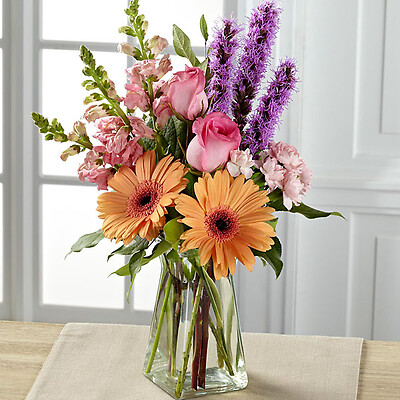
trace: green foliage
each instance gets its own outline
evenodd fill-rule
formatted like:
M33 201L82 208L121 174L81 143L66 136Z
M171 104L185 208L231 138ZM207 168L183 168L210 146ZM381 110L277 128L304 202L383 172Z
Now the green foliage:
M86 234L80 237L74 245L72 245L71 250L65 257L66 257L73 252L79 252L84 249L87 248L91 248L97 245L104 237L102 230L101 229L97 231L89 234Z
M141 236L137 235L133 242L128 245L123 245L108 255L107 262L112 256L117 255L131 255L139 251L144 250L148 248L150 243L145 239L140 237Z
M206 58L197 66L205 72L207 72L208 62L209 61L208 58Z
M172 244L165 240L163 240L157 244L154 248L152 252L149 256L143 257L142 264L143 265L145 265L156 258L157 258L172 248Z
M130 259L128 264L121 268L128 268L131 279L131 281L129 289L126 296L127 302L129 302L129 296L133 286L134 281L136 276L140 271L143 264L142 263L143 258L144 254L144 250L142 250L142 251L135 253Z
M176 54L182 57L187 58L194 67L199 67L200 63L192 49L191 42L189 38L178 26L174 24L173 27L173 44Z
M164 227L165 240L171 244L173 248L173 249L177 250L180 237L183 232L183 224L177 221L181 217L177 217L167 222Z
M112 88L112 85L107 73L102 65L96 67L96 63L93 54L86 46L82 45L80 49L80 57L85 65L82 71L84 75L93 78L85 80L82 84L87 90L94 90L98 89L101 93L95 92L85 98L84 103L88 104L94 101L99 101L106 99L110 105L109 111L113 110L112 114L118 115L125 123L129 130L131 129L129 118L121 108L117 99L115 92Z
M327 212L315 209L302 203L298 206L294 206L289 210L284 206L283 201L283 195L281 190L276 190L269 195L270 199L270 203L267 205L273 208L277 211L284 211L294 213L298 213L304 216L309 219L323 218L331 216L338 216L345 219L341 213L337 212Z
M48 141L53 140L59 142L67 142L69 137L64 133L64 129L55 117L50 124L49 120L39 113L33 112L31 116L34 123L39 129L40 133L45 134L45 140Z
M204 14L203 14L200 19L200 28L202 35L205 40L206 43L208 40L209 35L208 34L208 30L207 23L205 19Z
M166 256L168 260L174 263L179 263L181 260L179 253L175 249L171 249Z
M143 14L139 14L139 0L132 0L129 5L125 12L128 17L131 26L125 26L120 28L118 32L137 38L141 49L134 48L134 57L138 60L142 60L150 58L153 58L149 51L145 37L147 29L148 24Z
M175 159L183 159L185 155L183 153L182 148L186 148L187 123L184 121L179 120L176 116L171 116L168 120L163 130L162 135L164 147L164 154L172 154Z
M276 275L276 278L278 278L283 268L283 263L281 259L282 253L282 247L280 242L278 238L274 236L274 244L271 249L266 252L262 252L257 250L252 249L254 255L262 261L265 267L268 263L272 267Z

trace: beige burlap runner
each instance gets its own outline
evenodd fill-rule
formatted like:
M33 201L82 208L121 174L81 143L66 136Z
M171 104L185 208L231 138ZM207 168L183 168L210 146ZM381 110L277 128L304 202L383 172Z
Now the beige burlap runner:
M119 400L170 399L172 398L143 376L142 369L149 331L149 327L126 325L91 324L79 324L73 323L65 326L43 366L26 400ZM251 400L356 400L362 343L362 339L350 338L335 338L315 336L296 336L244 333L243 338L249 382L248 387L244 390L221 395L210 395L205 399L214 400L246 399Z

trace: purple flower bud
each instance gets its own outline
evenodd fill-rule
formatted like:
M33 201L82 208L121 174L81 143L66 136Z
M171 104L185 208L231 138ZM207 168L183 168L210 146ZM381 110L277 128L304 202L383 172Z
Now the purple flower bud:
M237 19L223 19L223 23L222 27L216 27L214 35L214 39L210 46L211 50L209 66L213 75L207 89L208 98L213 101L210 112L219 111L229 115L232 101L232 77L234 69L233 65L234 57L239 45L238 36L242 29L237 23Z
M275 71L274 77L270 82L266 94L261 98L257 109L250 121L242 142L242 147L245 148L249 147L251 152L254 154L261 150L267 148L274 134L275 129L279 125L281 116L283 111L287 106L290 100L292 92L296 89L296 85L298 81L296 76L297 70L295 60L290 58L281 62Z
M247 36L244 41L243 51L239 60L237 74L233 84L233 98L232 110L235 121L242 132L247 122L247 117L252 109L252 103L260 88L260 83L266 70L269 58L271 58L272 48L279 26L279 18L281 11L274 0L265 0L258 8L254 9L249 20L249 28Z

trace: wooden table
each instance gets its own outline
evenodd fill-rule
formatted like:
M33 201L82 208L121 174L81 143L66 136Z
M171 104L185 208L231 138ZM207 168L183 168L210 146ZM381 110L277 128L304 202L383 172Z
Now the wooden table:
M15 400L24 399L33 383L54 342L63 328L63 325L53 324L10 322L0 322L0 400ZM385 399L400 400L400 342L389 342L365 341L362 353L358 400L378 400Z

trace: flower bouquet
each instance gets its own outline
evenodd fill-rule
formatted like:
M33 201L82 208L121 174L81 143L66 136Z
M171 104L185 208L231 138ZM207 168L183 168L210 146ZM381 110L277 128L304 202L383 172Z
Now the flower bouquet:
M93 54L83 45L80 53L86 78L82 85L91 93L83 102L90 105L68 135L56 118L50 121L38 113L32 113L33 120L47 140L72 143L61 155L63 162L71 156L85 152L85 159L78 169L79 179L97 184L98 190L105 190L98 198L99 218L104 219L101 230L81 237L70 251L77 251L97 245L104 237L122 244L112 254L130 256L129 262L114 273L121 276L130 276L131 286L140 270L153 259L161 257L162 269L144 367L145 375L175 398L185 398L246 388L247 378L233 278L238 260L250 272L258 258L272 267L278 277L283 267L281 244L276 234L277 212L282 211L301 214L308 218L326 217L334 213L323 212L305 205L301 200L311 186L311 172L293 145L272 141L282 114L297 84L295 60L289 58L281 61L274 72L264 95L258 96L279 25L280 9L273 0L264 1L250 16L246 33L234 18L219 20L210 41L205 17L201 16L200 27L205 43L205 57L200 61L193 52L189 37L177 26L173 25L173 44L176 54L189 59L184 71L173 72L169 54L161 55L169 43L159 36L145 37L148 23L139 12L138 0L133 0L126 11L131 25L120 28L121 32L134 38L136 45L121 43L118 49L135 60L134 65L126 70L128 81L124 98L117 94L114 84L103 67L96 64Z

